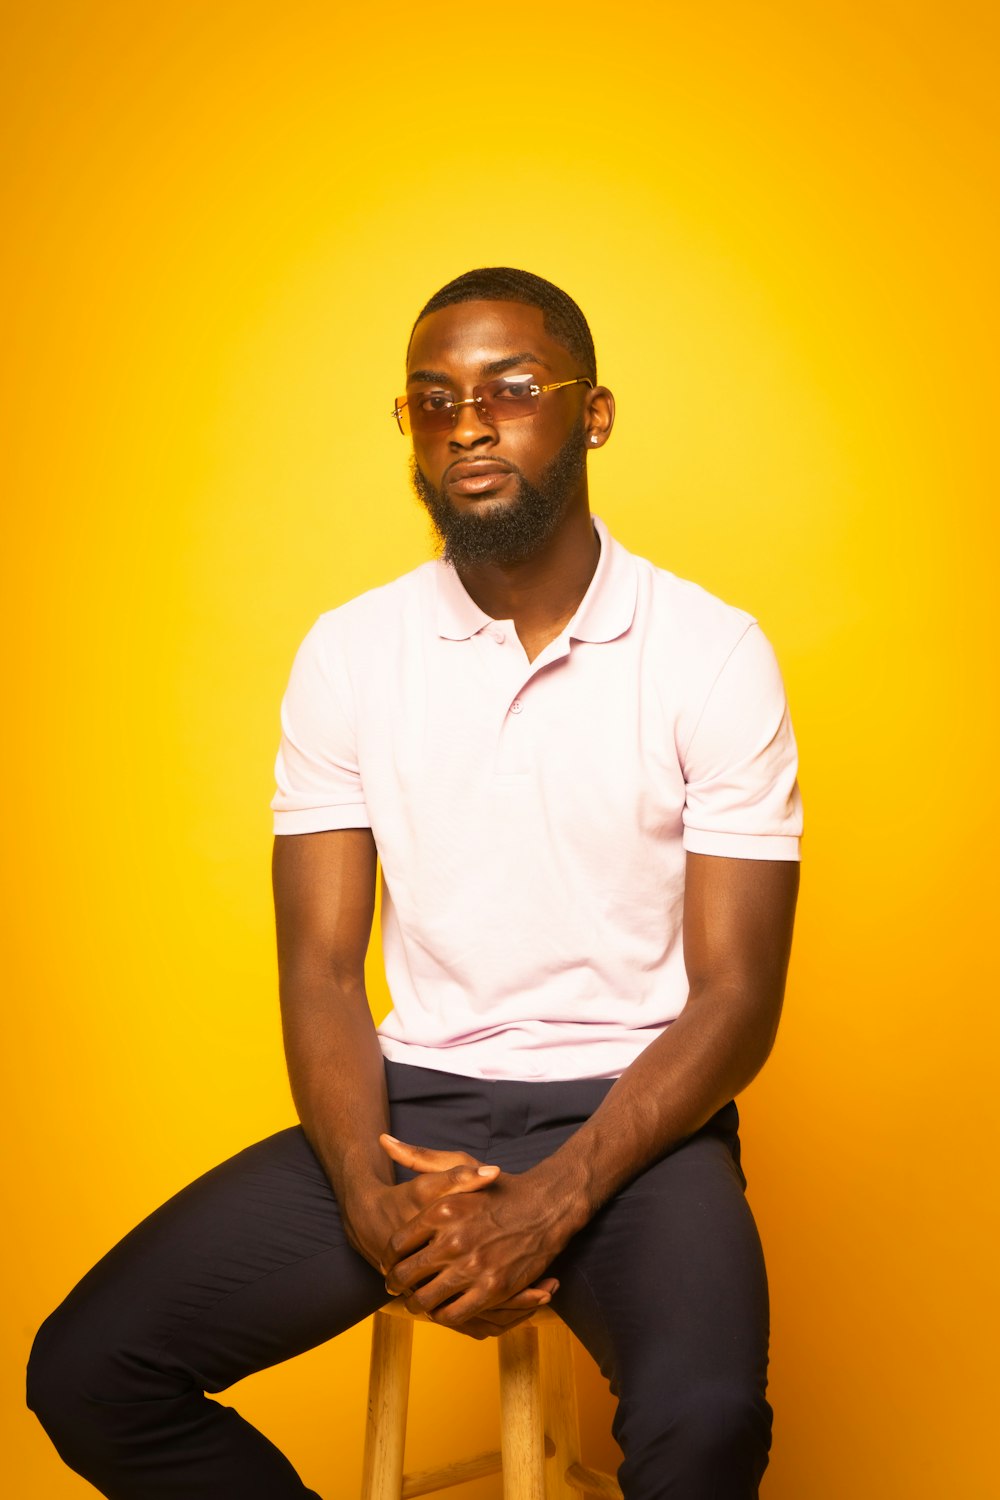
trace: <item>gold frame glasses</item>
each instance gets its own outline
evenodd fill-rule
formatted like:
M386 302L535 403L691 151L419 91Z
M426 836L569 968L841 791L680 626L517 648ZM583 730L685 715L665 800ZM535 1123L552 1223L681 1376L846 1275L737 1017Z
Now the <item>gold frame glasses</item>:
M586 376L543 385L523 376L505 376L473 387L470 398L456 401L447 390L432 389L397 398L390 414L396 420L400 433L405 436L413 432L420 435L448 431L455 426L460 408L473 405L482 423L492 426L505 421L531 416L537 412L539 398L543 394L582 383L593 389L595 383Z

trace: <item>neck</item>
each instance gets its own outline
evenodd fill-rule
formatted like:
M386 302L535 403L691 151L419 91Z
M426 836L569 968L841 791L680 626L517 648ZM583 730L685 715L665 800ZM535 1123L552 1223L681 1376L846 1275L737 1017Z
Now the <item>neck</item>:
M585 497L581 503L573 506L546 545L530 558L512 565L461 565L457 570L463 586L479 607L495 619L511 619L530 661L562 630L575 613L593 577L600 554L600 544Z

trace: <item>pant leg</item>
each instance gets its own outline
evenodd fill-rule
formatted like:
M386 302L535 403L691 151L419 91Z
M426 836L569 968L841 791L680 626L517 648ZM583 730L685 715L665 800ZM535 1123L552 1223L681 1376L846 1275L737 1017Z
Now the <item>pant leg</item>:
M613 1429L625 1457L618 1476L627 1500L754 1500L769 1457L772 1412L766 1398L769 1312L765 1265L739 1165L735 1104L729 1104L709 1125L627 1187L574 1240L552 1268L562 1282L553 1305L598 1362L619 1402Z
M39 1331L29 1366L29 1401L65 1461L111 1500L221 1500L301 1500L310 1495L284 1455L236 1412L204 1396L320 1343L370 1314L387 1300L381 1276L348 1245L331 1188L301 1129L295 1126L251 1147L194 1182L138 1226L89 1273Z
M221 1500L301 1500L311 1495L280 1451L233 1410L206 1398L256 1371L324 1342L365 1317L387 1301L382 1277L348 1245L331 1187L299 1126L250 1147L187 1187L138 1226L91 1271L39 1330L28 1367L28 1400L66 1463L112 1500ZM386 1064L391 1126L401 1138L436 1147L484 1152L489 1137L489 1085L439 1072Z
M29 1372L30 1401L65 1460L112 1500L204 1499L233 1494L251 1500L301 1500L309 1494L282 1455L241 1417L203 1396L329 1338L385 1302L382 1280L346 1243L332 1191L298 1127L249 1149L190 1186L136 1229L89 1274L38 1334ZM621 1477L628 1500L659 1495L718 1500L753 1495L766 1462L770 1410L764 1398L767 1336L766 1282L755 1230L742 1194L733 1105L625 1191L572 1242L554 1268L563 1280L556 1306L599 1362L621 1402L614 1429L626 1455ZM555 1150L598 1105L611 1084L492 1084L388 1064L392 1127L403 1139L444 1148L465 1148L512 1171L523 1171Z

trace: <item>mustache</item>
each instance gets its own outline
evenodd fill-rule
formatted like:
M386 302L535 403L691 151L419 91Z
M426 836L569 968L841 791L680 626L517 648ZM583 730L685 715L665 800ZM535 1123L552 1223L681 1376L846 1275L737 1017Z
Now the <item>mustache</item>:
M504 459L484 457L480 459L459 458L450 463L442 475L442 487L455 467L462 466L469 467L480 464L485 467L500 469L524 478L517 466Z

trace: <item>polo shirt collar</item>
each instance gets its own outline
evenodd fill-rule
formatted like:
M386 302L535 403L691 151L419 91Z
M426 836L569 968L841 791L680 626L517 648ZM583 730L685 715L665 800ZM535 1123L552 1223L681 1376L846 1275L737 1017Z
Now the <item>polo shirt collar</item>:
M570 638L593 643L610 642L625 633L633 622L636 607L638 583L634 558L613 539L603 521L595 516L593 522L601 543L601 553L595 573L575 615L567 628Z
M479 607L464 588L454 566L440 559L435 563L436 599L436 623L438 634L445 639L458 640L468 639L492 622L492 618Z
M569 638L595 643L608 642L624 634L633 622L637 596L637 576L633 557L612 538L605 524L595 515L593 522L601 543L601 552L595 573L575 615L567 628ZM436 628L442 638L454 640L469 639L493 621L466 592L456 571L450 564L439 560L435 565L436 595Z

